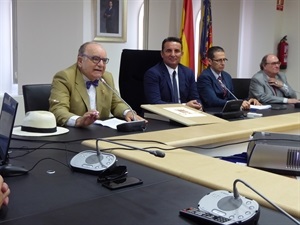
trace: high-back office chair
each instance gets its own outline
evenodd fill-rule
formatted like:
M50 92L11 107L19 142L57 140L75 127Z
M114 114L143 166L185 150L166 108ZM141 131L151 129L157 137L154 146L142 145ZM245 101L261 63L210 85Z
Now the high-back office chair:
M22 87L24 103L25 113L29 111L39 110L43 110L48 111L49 109L49 100L51 89L51 84L29 84L27 85L23 85Z
M234 91L235 96L239 99L247 99L249 95L249 89L251 78L232 78L233 85Z
M144 112L140 105L145 103L144 91L143 84L143 80L144 74L149 68L153 66L157 63L162 59L159 50L135 50L123 49L121 56L120 68L119 77L119 84L120 94L123 99L132 107L132 109L136 111L139 116L144 116Z

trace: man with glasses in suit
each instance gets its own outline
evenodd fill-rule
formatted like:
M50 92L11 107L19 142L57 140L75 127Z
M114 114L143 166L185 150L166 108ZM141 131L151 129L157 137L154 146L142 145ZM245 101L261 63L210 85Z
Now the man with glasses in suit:
M223 48L218 46L214 46L208 49L207 56L209 66L207 69L203 70L197 80L197 88L203 104L204 108L215 107L223 107L228 100L234 100L235 98L232 94L234 94L234 90L231 75L224 71L225 67L225 63L229 60L226 57L225 52ZM255 99L244 99L242 106L244 110L250 109L251 104L259 105L260 103Z
M265 103L298 103L300 102L297 98L296 92L292 88L288 83L287 79L285 74L279 72L281 63L276 55L272 54L266 54L262 59L260 65L260 71L255 74L251 79L249 92L249 96L257 98L260 102Z
M139 120L143 119L137 115L120 99L118 95L108 88L100 79L104 79L105 83L115 90L112 74L106 71L106 65L109 61L106 51L98 42L86 42L79 49L76 63L64 70L57 73L53 79L51 92L49 101L50 105L50 111L55 115L58 126L65 126L84 127L88 126L98 119L108 119L111 114L119 118L124 118L126 121Z

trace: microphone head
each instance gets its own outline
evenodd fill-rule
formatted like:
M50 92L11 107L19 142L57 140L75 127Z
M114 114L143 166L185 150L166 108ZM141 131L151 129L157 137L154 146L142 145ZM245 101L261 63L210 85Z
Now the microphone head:
M156 155L154 156L163 158L165 157L165 153L161 151L155 150L156 151L151 151L151 154Z

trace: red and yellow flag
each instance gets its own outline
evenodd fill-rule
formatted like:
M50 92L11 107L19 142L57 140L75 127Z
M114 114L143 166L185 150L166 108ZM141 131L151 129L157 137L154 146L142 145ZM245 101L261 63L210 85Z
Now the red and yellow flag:
M211 4L211 0L203 0L201 14L202 14L200 24L200 30L201 34L200 43L198 69L198 77L202 71L208 67L208 63L206 55L208 50L212 45L213 44L212 35L212 21Z
M192 0L184 0L183 5L182 15L181 26L181 36L183 51L183 55L181 59L181 64L182 64L188 67L194 71L195 71L194 47L194 34L193 15L193 11Z

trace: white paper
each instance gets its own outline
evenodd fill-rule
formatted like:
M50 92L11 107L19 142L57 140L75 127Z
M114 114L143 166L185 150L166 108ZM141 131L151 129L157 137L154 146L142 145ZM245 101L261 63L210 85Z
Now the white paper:
M202 114L199 110L199 112L183 107L166 107L168 108L164 108L164 109L181 116L184 117L202 117L207 115Z
M117 125L127 122L125 120L121 120L116 118L112 118L111 119L103 120L105 121L100 120L97 120L93 123L96 124L100 124L100 125L109 127L113 129L117 129Z
M257 109L258 110L267 109L271 108L271 105L250 105L250 109Z

